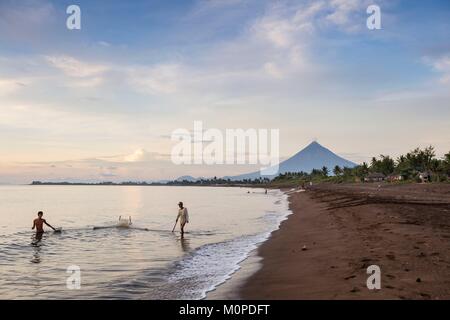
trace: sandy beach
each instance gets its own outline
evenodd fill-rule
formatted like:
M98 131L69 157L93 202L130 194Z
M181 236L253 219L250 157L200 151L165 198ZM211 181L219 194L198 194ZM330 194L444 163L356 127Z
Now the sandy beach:
M293 213L257 251L262 260L262 267L243 283L236 295L242 299L450 299L450 184L405 184L401 185L381 184L325 184L312 187L305 192L295 192L290 195L290 207ZM367 275L366 270L369 265L378 265L381 269L381 290L369 290L366 285Z

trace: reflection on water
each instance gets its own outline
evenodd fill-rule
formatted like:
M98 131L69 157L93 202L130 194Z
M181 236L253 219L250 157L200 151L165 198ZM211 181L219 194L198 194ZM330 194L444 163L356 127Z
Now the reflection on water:
M189 239L186 238L186 235L182 236L181 235L179 240L181 245L181 247L182 251L184 252L188 252L192 249L190 249Z
M7 299L137 299L165 299L200 298L204 296L204 292L223 280L269 231L273 229L286 212L286 202L274 204L281 196L277 193L266 195L262 193L247 194L247 189L232 188L126 187L62 187L0 186L0 201L3 211L14 219L8 219L8 225L0 225L0 298ZM43 210L47 221L54 226L63 228L61 233L47 232L30 236L29 225L38 210ZM179 201L184 201L189 210L191 220L187 227L185 237L180 236L179 229L172 233L173 222L177 214ZM67 266L79 266L81 271L81 290L70 290L66 288ZM94 230L93 226L112 226L120 215L133 217L133 228L107 228Z
M32 238L32 245L38 245L40 241L41 241L44 234L44 232L36 232Z
M40 253L41 249L40 245L37 243L32 243L33 249L33 255L31 261L33 263L40 263L41 261ZM42 238L42 236L39 237ZM40 238L39 241L41 240Z

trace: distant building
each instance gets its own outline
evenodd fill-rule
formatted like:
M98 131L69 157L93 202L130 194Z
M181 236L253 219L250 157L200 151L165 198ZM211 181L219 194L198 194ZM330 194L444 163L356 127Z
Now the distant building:
M422 183L430 182L431 181L431 177L432 175L430 171L423 171L425 172L420 172L418 176Z
M364 180L366 182L381 182L386 180L386 176L384 174L380 173L371 173L365 177Z
M401 181L403 180L403 176L399 174L391 174L393 175L389 175L387 178L388 181L393 182L397 181Z

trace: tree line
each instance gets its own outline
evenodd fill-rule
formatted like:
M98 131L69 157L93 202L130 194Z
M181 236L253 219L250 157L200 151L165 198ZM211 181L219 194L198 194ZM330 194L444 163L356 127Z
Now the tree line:
M352 168L335 166L331 171L326 166L319 169L313 169L311 173L301 172L288 172L281 174L273 180L277 182L296 179L297 180L315 181L319 180L339 182L358 181L362 181L372 173L377 173L387 177L394 176L401 180L407 181L418 180L420 174L426 174L430 176L432 181L439 182L448 181L450 176L450 152L446 154L440 159L436 157L435 151L434 147L430 146L424 149L417 148L404 155L401 155L395 159L387 155L381 155L378 157L373 157L369 163L364 162Z

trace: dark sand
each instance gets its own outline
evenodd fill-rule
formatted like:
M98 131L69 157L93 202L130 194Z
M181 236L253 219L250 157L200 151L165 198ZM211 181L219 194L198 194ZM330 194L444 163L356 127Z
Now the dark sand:
M349 184L345 185L325 185L315 186L305 192L290 194L290 207L293 213L258 251L262 259L262 268L249 278L239 290L238 297L242 299L450 299L450 184L407 184L403 185L375 184ZM369 290L366 285L367 276L366 269L372 263L381 267L381 290ZM301 250L305 244L308 250Z

